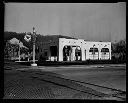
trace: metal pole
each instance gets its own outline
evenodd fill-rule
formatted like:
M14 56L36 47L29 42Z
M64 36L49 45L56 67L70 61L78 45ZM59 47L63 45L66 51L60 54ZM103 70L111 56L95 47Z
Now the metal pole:
M29 51L28 53L28 62L29 60Z
M35 32L35 28L33 26L33 62L32 66L37 66L37 64L35 62L35 39L36 41Z
M20 40L19 42L19 62L20 60Z
M94 59L94 44L93 46L93 61Z
M35 63L35 41L33 41L33 63Z
M35 28L33 26L33 63L35 63Z

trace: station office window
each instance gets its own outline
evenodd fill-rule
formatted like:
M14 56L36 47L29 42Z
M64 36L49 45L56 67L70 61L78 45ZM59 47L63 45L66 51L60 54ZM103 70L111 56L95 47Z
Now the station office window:
M109 49L107 48L103 48L102 47L101 52L109 52Z
M102 52L105 54L107 53L105 52L109 52L109 49L107 48L102 48L101 51Z
M90 48L89 52L92 52L92 54L95 54L95 52L98 52L98 48Z

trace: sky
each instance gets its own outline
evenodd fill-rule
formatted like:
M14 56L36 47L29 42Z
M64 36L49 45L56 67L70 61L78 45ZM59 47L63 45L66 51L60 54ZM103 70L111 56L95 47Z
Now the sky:
M37 34L46 35L62 35L69 36L81 39L83 39L91 41L118 41L124 39L126 39L126 3L124 2L121 2L117 3L5 3L5 12L4 31L11 31L19 33L20 32L32 32L32 28L35 27Z

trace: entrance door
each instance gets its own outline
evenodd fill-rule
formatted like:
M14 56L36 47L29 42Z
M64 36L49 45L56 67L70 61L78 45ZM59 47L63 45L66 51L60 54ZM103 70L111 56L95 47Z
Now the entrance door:
M50 46L51 59L51 61L57 61L57 46Z

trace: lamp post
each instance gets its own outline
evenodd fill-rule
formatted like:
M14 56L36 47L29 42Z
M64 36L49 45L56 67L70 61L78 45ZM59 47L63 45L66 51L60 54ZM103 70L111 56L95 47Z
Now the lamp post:
M20 60L20 39L19 41L19 62Z
M95 55L94 49L95 43L93 46L93 61L94 59L94 53Z
M32 62L31 66L37 66L37 64L35 62L35 47L36 35L35 28L33 26L33 36L32 34L33 38L33 64Z

